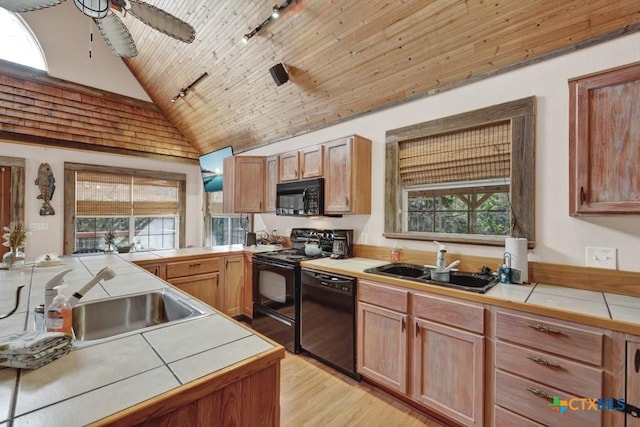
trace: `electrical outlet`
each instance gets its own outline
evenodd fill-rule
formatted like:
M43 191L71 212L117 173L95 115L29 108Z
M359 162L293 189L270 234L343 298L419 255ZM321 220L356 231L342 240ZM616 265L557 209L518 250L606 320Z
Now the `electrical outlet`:
M610 269L617 269L617 252L616 248L608 248L590 247L586 247L586 266L589 267L601 268Z

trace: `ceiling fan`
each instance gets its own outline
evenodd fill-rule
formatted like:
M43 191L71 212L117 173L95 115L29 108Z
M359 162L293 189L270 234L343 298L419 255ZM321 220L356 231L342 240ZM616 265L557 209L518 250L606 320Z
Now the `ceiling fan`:
M128 58L137 56L137 49L129 31L122 21L112 10L119 11L125 15L129 13L145 24L169 36L186 43L191 43L195 37L195 32L192 26L159 8L145 2L136 0L73 0L75 5L84 15L93 18L104 40L117 56ZM18 13L38 10L58 5L67 0L0 0L0 7Z

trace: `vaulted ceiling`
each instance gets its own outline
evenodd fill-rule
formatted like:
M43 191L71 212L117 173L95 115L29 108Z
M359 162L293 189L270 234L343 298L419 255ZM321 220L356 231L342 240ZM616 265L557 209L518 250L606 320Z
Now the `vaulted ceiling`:
M275 0L146 0L189 23L197 30L194 43L186 44L163 35L129 16L123 18L137 44L138 56L124 61L167 118L176 126L200 154L230 145L238 152L316 129L369 111L468 82L508 68L640 29L640 7L637 0L534 0L347 0L301 0L292 4L244 45L242 38L270 15ZM268 70L279 62L285 64L290 74L290 81L277 87ZM205 72L207 76L174 103L171 99Z

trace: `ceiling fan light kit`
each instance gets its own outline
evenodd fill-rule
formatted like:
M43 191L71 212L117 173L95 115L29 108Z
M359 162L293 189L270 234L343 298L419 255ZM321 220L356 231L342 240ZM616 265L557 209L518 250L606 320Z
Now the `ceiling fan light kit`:
M73 0L76 7L85 15L95 19L100 19L106 16L110 6L110 0Z
M102 36L106 43L117 56L128 58L136 56L137 52L134 40L124 23L111 9L119 11L125 15L129 13L143 23L171 37L186 43L191 43L195 38L195 31L192 26L159 8L143 1L135 0L73 0L76 7L85 15L94 19ZM0 0L0 7L15 13L20 13L38 10L58 5L67 0Z

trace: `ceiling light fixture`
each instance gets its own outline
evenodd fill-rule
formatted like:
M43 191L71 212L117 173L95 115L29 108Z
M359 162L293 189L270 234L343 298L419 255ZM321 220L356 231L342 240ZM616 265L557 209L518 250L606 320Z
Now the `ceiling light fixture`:
M197 79L187 86L180 89L179 93L171 99L171 102L174 103L179 99L185 97L190 89L191 89L197 84L204 78L209 74L205 72L201 75L197 78Z
M279 5L277 4L273 6L271 14L256 27L248 33L243 36L241 40L245 44L266 26L272 21L270 20L276 19L280 16L281 12L285 10L287 7L293 3L297 3L301 0L286 0Z

